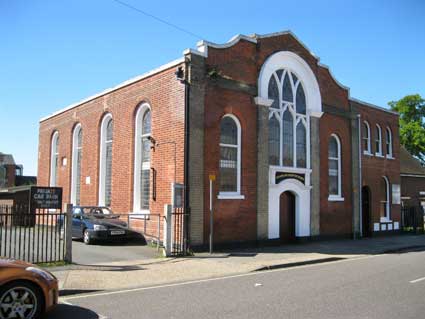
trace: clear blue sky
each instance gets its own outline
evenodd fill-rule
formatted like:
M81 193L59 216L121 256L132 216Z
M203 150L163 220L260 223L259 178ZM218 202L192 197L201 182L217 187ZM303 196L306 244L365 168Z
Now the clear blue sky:
M198 39L127 8L111 0L0 0L0 151L14 154L15 161L24 164L25 174L37 174L38 122L40 118L81 99L179 57L185 48L194 47ZM187 0L183 1L157 1L123 0L130 4L200 35L207 40L219 43L225 42L235 34L268 33L291 29L330 68L338 80L351 88L351 96L382 106L407 94L418 93L425 97L425 0L373 1L302 1L296 0L240 1L218 0L207 2Z

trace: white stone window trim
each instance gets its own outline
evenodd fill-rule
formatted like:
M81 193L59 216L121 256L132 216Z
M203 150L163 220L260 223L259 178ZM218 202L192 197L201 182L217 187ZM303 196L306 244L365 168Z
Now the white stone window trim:
M393 148L392 133L391 129L388 127L386 127L386 141L387 151L389 145L389 152L387 152L386 157L388 159L395 159L393 156Z
M344 201L344 197L342 195L342 178L341 151L341 142L339 138L336 134L331 134L330 138L334 138L336 140L337 144L337 157L329 157L329 150L328 153L328 163L329 161L330 160L337 161L338 171L338 194L329 194L328 199L328 201Z
M380 222L391 222L391 217L390 219L391 214L390 209L391 209L390 196L390 184L389 180L386 176L382 176L385 182L386 194L386 216L380 218Z
M377 141L379 143L379 147L378 150L375 150L375 156L383 158L382 145L382 130L380 125L378 124L376 124L376 126L378 134L375 138L375 146Z
M217 197L219 199L243 199L246 197L241 194L241 154L242 150L241 143L242 139L241 138L242 131L241 126L239 120L235 115L231 114L225 114L221 120L227 117L231 118L235 123L237 127L237 145L229 144L219 143L219 147L232 147L237 149L237 192L226 192L220 191Z
M81 183L82 182L77 180L78 175L77 172L77 163L78 159L77 154L78 151L82 152L82 145L78 145L78 136L81 130L82 130L82 126L79 122L74 128L72 138L72 158L71 179L71 203L76 206L76 193L77 183ZM80 175L81 173L81 162L80 164Z
M109 143L106 139L106 135L107 125L112 118L112 114L108 113L104 115L101 124L100 150L99 181L99 191L98 206L105 206L106 178L106 143ZM109 142L113 142L113 139L110 141Z
M133 214L150 214L150 210L142 209L141 208L140 189L141 191L141 178L140 173L142 169L146 170L151 168L151 162L144 162L141 166L142 152L142 138L151 136L151 133L142 135L143 129L143 119L146 112L151 112L151 108L148 103L144 102L139 107L136 114L135 119L135 137L134 152L133 189ZM139 216L142 218L144 216Z
M58 171L58 166L60 165L55 165L58 163L59 155L59 151L57 148L57 141L59 137L59 132L55 131L52 136L51 140L51 144L50 165L50 170L49 183L50 187L57 187L56 182Z
M367 130L367 137L363 136L363 140L367 140L367 149L363 151L363 154L366 155L370 156L374 154L371 153L371 132L369 123L367 121L363 121L363 124L366 126Z

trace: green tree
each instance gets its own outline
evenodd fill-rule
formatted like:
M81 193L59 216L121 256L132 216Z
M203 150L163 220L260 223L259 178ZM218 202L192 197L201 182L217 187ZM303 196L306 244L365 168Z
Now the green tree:
M388 103L392 110L397 111L400 115L399 123L400 125L400 142L412 155L416 157L425 165L425 120L424 122L425 114L425 100L418 94L413 95L408 95L397 101L393 101Z

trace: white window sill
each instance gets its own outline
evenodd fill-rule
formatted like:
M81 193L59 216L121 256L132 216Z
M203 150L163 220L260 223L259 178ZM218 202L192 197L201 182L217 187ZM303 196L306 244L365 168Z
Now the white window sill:
M245 199L245 196L240 194L231 194L222 193L218 194L217 198L220 199L224 200L233 199Z
M367 151L364 151L363 154L367 156L373 156L373 154Z
M381 158L385 158L382 154L378 153L376 153L375 156Z
M386 158L392 160L396 159L394 158L396 157L390 156L387 155Z
M333 196L331 194L328 198L328 201L332 201L339 202L344 201L344 198L340 196Z
M132 212L127 216L131 219L149 219L150 217L150 211L148 210L140 210L142 211L136 211Z

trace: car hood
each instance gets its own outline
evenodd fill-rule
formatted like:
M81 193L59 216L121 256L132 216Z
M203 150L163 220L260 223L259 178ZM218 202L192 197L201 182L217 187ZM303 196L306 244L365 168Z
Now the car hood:
M93 223L95 224L107 226L111 225L118 226L123 226L123 227L127 226L126 222L123 221L118 218L102 217L101 218L94 216L87 216L87 220L88 219Z
M30 263L18 260L2 258L0 258L0 268L19 268L36 267L36 266Z

